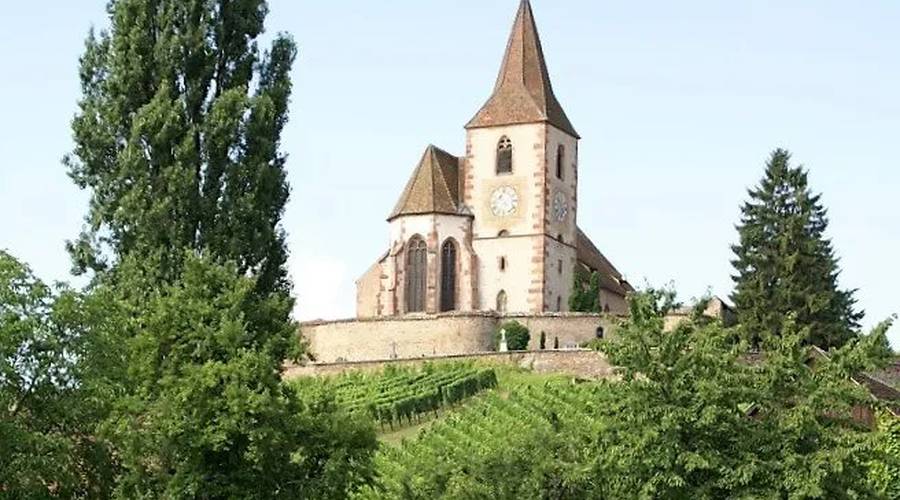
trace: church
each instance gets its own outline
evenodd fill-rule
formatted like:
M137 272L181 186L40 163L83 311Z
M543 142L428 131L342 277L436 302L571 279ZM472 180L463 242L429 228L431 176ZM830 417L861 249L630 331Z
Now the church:
M390 245L357 282L357 318L372 318L459 312L492 311L499 314L567 312L576 273L598 272L600 279L599 304L605 313L626 314L626 295L634 289L578 225L578 149L580 137L554 94L530 2L521 1L492 94L465 127L465 152L459 156L429 144L387 218Z

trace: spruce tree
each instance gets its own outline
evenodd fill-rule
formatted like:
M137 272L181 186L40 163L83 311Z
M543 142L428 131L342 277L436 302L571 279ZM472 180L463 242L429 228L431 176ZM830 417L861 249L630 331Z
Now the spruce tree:
M739 244L732 247L736 257L732 262L736 272L732 277L736 287L732 295L742 327L752 341L757 342L761 336L770 334L779 335L788 315L793 314L798 325L810 332L808 342L826 349L841 346L856 335L862 313L855 310L854 290L843 290L838 287L839 266L831 242L825 236L828 220L819 194L812 194L808 186L807 172L801 167L791 167L789 152L778 148L771 155L761 184L749 191L750 198L742 208L742 217L738 226Z
M80 238L68 244L76 272L114 270L127 255L147 256L159 261L159 277L167 283L178 279L186 248L223 260L235 262L240 273L254 277L258 294L290 291L285 269L286 254L284 233L278 224L290 192L285 179L285 155L279 151L280 135L287 120L291 82L289 74L296 54L295 44L287 35L276 35L270 49L262 53L258 46L268 8L265 0L111 0L108 6L110 30L88 35L80 66L82 97L72 125L76 147L64 162L77 185L90 192L90 206Z

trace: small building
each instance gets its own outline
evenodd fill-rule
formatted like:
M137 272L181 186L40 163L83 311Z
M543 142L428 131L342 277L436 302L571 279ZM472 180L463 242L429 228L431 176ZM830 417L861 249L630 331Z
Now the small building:
M705 316L717 319L722 322L723 326L729 327L737 324L737 316L733 307L724 300L717 296L713 296L706 303L703 314ZM666 330L672 330L678 323L687 319L692 315L696 306L684 306L674 310L667 315L665 319L665 326Z

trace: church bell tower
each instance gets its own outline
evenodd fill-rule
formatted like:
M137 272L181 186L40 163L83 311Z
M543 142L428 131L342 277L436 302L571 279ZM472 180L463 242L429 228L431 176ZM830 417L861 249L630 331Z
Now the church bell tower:
M466 155L464 165L464 204L473 215L473 247L478 257L478 309L505 312L567 311L576 263L577 168L579 136L554 95L530 3L523 0L519 7L492 95L467 125Z

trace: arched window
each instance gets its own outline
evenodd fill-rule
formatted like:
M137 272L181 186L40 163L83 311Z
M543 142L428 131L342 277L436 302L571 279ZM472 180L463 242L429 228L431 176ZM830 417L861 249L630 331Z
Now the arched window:
M603 339L604 337L604 330L603 326L598 326L596 329L596 338L599 339Z
M558 296L556 300L556 311L561 312L562 310L561 296Z
M427 249L426 244L420 237L416 236L409 241L406 252L406 285L405 289L406 307L406 312L421 312L425 310L426 281L427 257Z
M557 236L557 240L561 243L565 243L564 238L562 234L558 234Z
M506 230L502 230L498 232L498 237L507 237L509 236L509 232Z
M503 135L498 144L497 151L496 173L501 174L512 173L512 144L509 138Z
M450 238L443 243L441 250L441 312L451 311L456 309L456 259L457 251L455 242Z
M562 180L564 177L564 169L565 153L565 149L563 145L558 146L556 161L556 175L558 179Z
M507 295L505 291L501 290L497 295L496 304L496 311L504 314L507 310Z
M505 256L501 256L499 259L499 267L500 271L505 271L507 266L507 260Z

